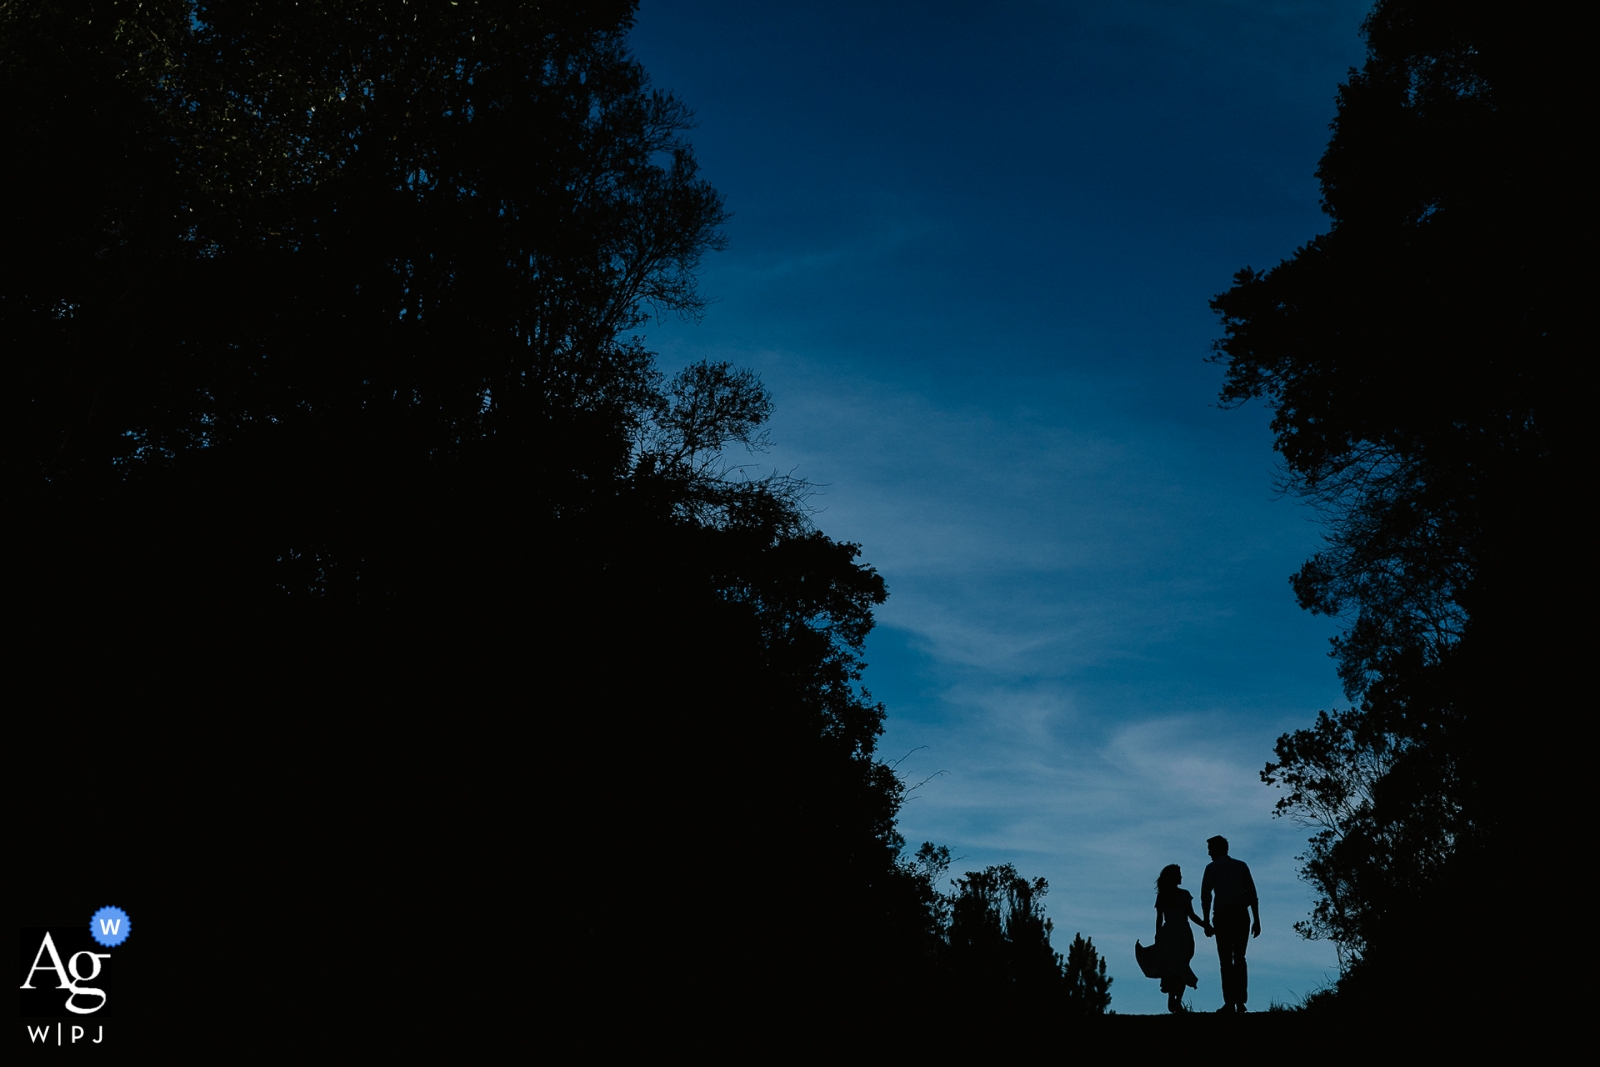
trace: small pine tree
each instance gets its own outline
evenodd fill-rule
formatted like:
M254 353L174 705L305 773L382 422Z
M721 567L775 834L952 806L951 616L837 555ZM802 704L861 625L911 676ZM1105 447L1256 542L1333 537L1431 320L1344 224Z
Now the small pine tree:
M1095 1015L1108 1014L1111 998L1109 988L1113 980L1106 974L1106 964L1092 944L1092 939L1086 939L1079 933L1075 937L1068 950L1064 973L1069 1015Z

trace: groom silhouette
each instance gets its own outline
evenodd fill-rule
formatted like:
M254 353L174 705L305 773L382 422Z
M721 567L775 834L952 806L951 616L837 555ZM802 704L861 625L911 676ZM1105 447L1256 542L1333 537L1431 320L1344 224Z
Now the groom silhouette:
M1218 1012L1244 1012L1247 999L1247 971L1245 956L1249 935L1259 936L1261 931L1258 897L1248 865L1229 856L1227 839L1219 835L1206 841L1212 861L1204 870L1201 891L1201 917L1209 922L1214 896L1216 908L1215 923L1205 931L1209 938L1215 932L1221 966L1221 982L1225 1004ZM1250 917L1251 910L1254 914L1253 924Z

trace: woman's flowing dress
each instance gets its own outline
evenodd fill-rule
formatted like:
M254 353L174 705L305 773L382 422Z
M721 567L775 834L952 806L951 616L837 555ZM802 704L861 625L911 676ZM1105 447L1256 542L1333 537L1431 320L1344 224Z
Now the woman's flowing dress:
M1157 906L1164 918L1157 932L1154 945L1147 947L1136 942L1136 959L1146 977L1160 979L1162 991L1169 994L1182 992L1185 987L1197 988L1198 981L1190 965L1196 947L1188 917L1192 909L1192 895L1185 890L1179 889L1158 899Z

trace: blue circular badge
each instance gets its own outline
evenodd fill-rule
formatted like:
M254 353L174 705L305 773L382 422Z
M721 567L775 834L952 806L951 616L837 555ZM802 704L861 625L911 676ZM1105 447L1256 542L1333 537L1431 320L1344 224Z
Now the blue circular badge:
M106 947L114 947L124 942L130 934L130 921L126 912L116 906L106 906L95 912L90 921L91 936L99 944Z

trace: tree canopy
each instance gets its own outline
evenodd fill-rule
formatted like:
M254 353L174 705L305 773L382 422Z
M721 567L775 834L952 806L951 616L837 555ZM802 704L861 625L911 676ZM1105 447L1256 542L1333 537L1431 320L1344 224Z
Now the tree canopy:
M707 360L666 376L637 332L654 316L701 314L696 268L723 243L724 199L697 173L686 106L654 88L625 47L633 3L99 2L0 6L4 171L0 322L6 361L6 504L20 526L14 602L31 622L21 688L33 702L122 700L135 692L219 737L237 724L250 738L199 750L244 772L243 750L300 783L302 803L268 820L333 885L359 884L398 853L468 874L422 912L496 922L537 900L543 958L574 1002L689 997L678 976L697 966L718 977L694 996L831 998L907 987L948 953L947 905L935 886L949 853L905 854L895 823L905 785L875 754L885 711L861 686L862 651L885 581L811 522L802 481L746 473L774 401L754 373ZM382 809L388 830L360 823L361 804Z
M1577 559L1581 331L1591 299L1572 255L1587 233L1581 194L1578 27L1558 6L1380 0L1363 24L1368 59L1340 89L1332 136L1318 172L1330 228L1270 271L1243 270L1213 304L1223 321L1224 403L1266 399L1290 487L1320 508L1327 523L1326 545L1292 579L1302 607L1347 620L1332 650L1352 705L1282 739L1263 777L1287 788L1278 808L1317 827L1303 870L1320 897L1304 932L1338 942L1354 990L1367 981L1397 990L1411 967L1470 969L1463 884L1487 878L1475 891L1525 900L1530 886L1488 859L1540 826L1541 733L1561 720L1574 661L1564 590Z

